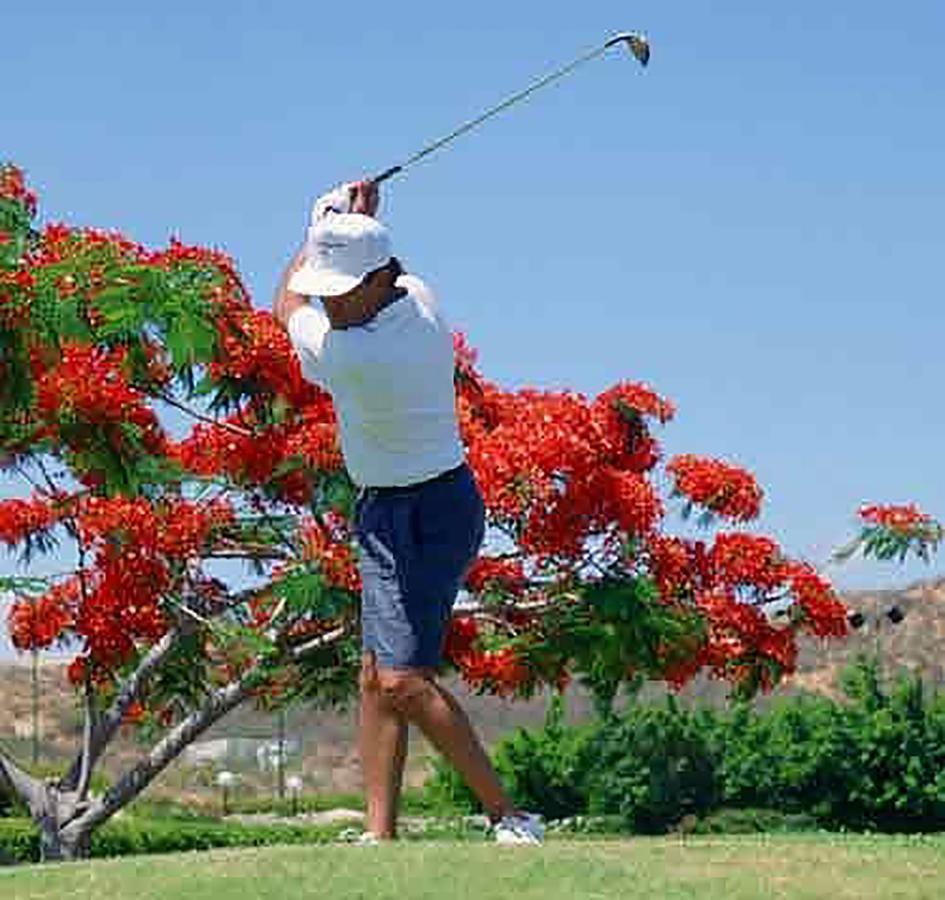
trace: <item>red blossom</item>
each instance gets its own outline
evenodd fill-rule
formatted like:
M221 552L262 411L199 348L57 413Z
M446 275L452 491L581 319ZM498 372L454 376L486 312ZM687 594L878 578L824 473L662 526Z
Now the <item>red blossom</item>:
M230 494L244 488L255 512L266 513L268 500L301 508L315 503L325 474L333 486L344 480L336 417L330 395L305 381L284 330L268 311L255 309L231 259L217 250L188 246L175 239L166 248L153 252L117 233L52 223L41 229L20 260L0 252L0 327L19 350L3 358L0 387L10 383L9 366L30 389L31 407L8 411L17 435L0 449L5 462L40 448L60 458L87 489L69 498L0 501L0 539L12 546L72 516L87 552L81 573L28 606L19 600L9 614L14 639L19 647L43 646L65 635L81 641L82 651L68 668L70 681L107 683L120 666L165 634L182 589L208 610L226 598L223 586L191 569L231 532L237 516L230 504L186 501L176 492L194 475L218 478ZM774 661L787 672L795 665L795 627L834 637L846 632L845 609L816 571L784 558L775 542L762 536L719 534L712 545L661 534L664 509L652 475L663 454L649 427L673 419L676 407L645 384L622 381L591 399L574 390L502 389L477 371L477 354L459 332L453 338L457 418L467 457L486 505L488 524L514 541L514 559L480 558L467 573L466 584L474 593L500 589L513 601L540 595L552 585L576 584L588 547L631 548L613 563L619 577L652 576L667 607L703 616L706 637L661 650L667 681L679 686L702 668L738 683L759 674L766 688L764 662ZM214 354L199 370L181 371L154 332L117 342L103 329L121 303L146 302L151 285L159 285L189 317L206 315ZM715 460L685 454L666 465L677 493L731 520L757 517L763 493L749 472ZM471 684L509 696L530 686L537 678L522 650L483 642L476 619L461 615L451 622L445 652ZM361 589L351 525L334 511L315 508L315 521L304 511L292 536L304 559L315 560L328 584L353 594ZM161 495L114 496L97 453L110 454L133 469L141 447L156 460L179 463L184 477ZM202 422L179 441L168 440L152 406L156 394L198 382L201 387L188 400L216 391L224 418L217 424ZM744 598L744 588L792 593L803 616L778 629ZM213 645L204 649L216 680L236 677L254 663L253 654ZM912 508L863 507L864 522L894 529L920 528L929 519ZM0 169L0 198L34 210L35 200L17 168ZM518 637L541 628L542 611L510 608L497 613ZM267 627L276 603L265 592L247 605L251 622ZM87 315L91 340L76 338L77 328L63 329L57 299L70 316ZM295 638L323 633L337 623L302 620L291 628ZM565 651L558 672L541 675L561 688L570 677ZM258 691L275 694L287 685L276 677ZM14 236L0 231L0 246L7 249ZM163 722L174 714L166 708L153 711ZM144 705L129 711L129 721L144 715Z
M479 629L475 618L468 616L461 616L457 615L450 619L444 645L444 656L458 664L471 653L479 637Z
M724 517L736 520L749 520L758 517L763 493L753 476L744 469L717 460L689 454L675 456L666 466L666 471L675 478L675 490L693 501Z
M786 560L776 542L766 537L741 533L721 533L716 536L714 545L709 555L709 560L716 583L726 587L749 585L768 592L783 584L787 573Z
M630 471L623 472L610 468L606 468L602 471L606 479L605 495L607 511L624 531L631 535L647 535L655 530L663 514L663 505L651 484L640 474Z
M49 591L40 597L14 600L8 611L8 627L12 643L19 650L42 649L48 647L61 637L66 630L72 626L76 599L74 585L66 582L52 587Z
M143 704L139 701L135 700L130 703L125 710L122 717L122 724L139 724L145 719L147 710Z
M837 596L829 581L817 573L813 566L807 563L793 562L788 565L788 580L793 594L799 606L806 615L802 627L817 636L838 638L846 636L849 632L848 610Z
M361 588L361 580L354 552L349 540L332 533L329 529L317 522L309 521L302 526L301 537L304 546L302 558L317 561L322 575L328 585L357 594Z
M89 662L87 658L82 656L77 656L67 665L67 676L68 680L74 687L84 683L89 667Z
M936 521L931 516L921 511L914 503L903 505L892 505L866 504L860 507L858 514L862 521L867 524L886 528L898 534L905 535L913 535L926 529Z
M641 415L653 417L664 423L672 419L675 414L675 405L667 399L661 397L646 384L629 382L622 382L602 393L595 399L595 405L613 409L619 413L622 408L628 408Z
M58 521L60 513L48 499L40 496L34 492L30 499L26 500L15 498L0 500L0 540L12 547L29 536L52 527Z
M512 696L531 680L533 674L517 652L511 646L494 651L471 651L457 661L464 680L473 687L480 686L490 688L501 696Z
M491 558L486 556L480 556L472 564L466 574L465 583L469 590L478 593L491 589L496 589L514 596L522 596L528 582L520 560Z
M267 310L248 310L234 311L219 319L220 341L219 360L210 363L208 370L211 378L218 379L224 376L251 381L285 397L293 407L300 408L327 397L320 389L303 379L299 362L290 344L285 330Z
M650 536L647 542L650 570L664 600L670 600L682 597L692 597L698 591L709 589L714 583L712 568L704 542L672 536L658 534Z
M0 168L0 200L9 200L22 204L30 216L35 215L37 202L36 194L26 186L24 174L22 170L10 164L2 164Z

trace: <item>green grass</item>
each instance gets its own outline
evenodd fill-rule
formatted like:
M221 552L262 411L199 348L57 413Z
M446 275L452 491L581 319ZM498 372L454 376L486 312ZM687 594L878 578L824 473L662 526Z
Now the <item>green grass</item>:
M259 900L328 897L344 900L411 900L415 898L462 900L562 900L574 898L698 898L702 900L756 900L760 898L939 898L945 876L945 837L815 835L668 838L637 838L617 840L551 840L543 847L500 847L486 843L401 842L374 847L335 845L229 849L40 866L29 866L0 870L0 896L28 900L58 900L63 897L211 900Z

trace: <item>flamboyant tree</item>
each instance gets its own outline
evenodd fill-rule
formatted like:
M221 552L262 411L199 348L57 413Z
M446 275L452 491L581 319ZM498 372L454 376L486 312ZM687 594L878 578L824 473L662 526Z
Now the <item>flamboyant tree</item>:
M40 781L0 752L0 783L24 799L40 829L45 858L82 856L92 830L140 793L196 736L247 699L268 707L301 698L322 705L341 704L355 693L359 661L359 580L351 522L354 488L343 467L330 396L303 380L285 335L268 311L254 309L231 261L221 253L181 244L151 251L115 233L54 223L34 229L36 200L17 169L7 165L0 175L0 464L24 486L23 496L0 502L0 538L28 564L36 553L57 553L57 574L7 577L0 584L16 593L8 624L17 648L67 647L76 653L66 672L85 706L83 739L72 764L59 777ZM808 563L788 558L773 539L743 530L759 513L763 493L750 473L726 462L687 454L664 461L652 428L673 418L674 406L643 383L621 382L592 399L574 391L503 390L480 375L474 353L456 334L456 404L467 455L486 503L488 530L484 554L467 573L468 602L457 609L446 641L448 663L480 691L527 697L546 684L561 689L575 676L607 704L622 684L655 678L679 687L701 670L728 680L739 695L770 689L795 666L797 633L839 638L847 632L846 611L828 582ZM89 792L89 777L123 722L150 729L151 748L100 797ZM670 502L686 517L697 510L710 540L671 536L663 528ZM230 586L212 571L218 559L247 561L255 583ZM670 488L662 498L654 483L660 468Z
M835 559L843 561L859 553L865 558L873 557L879 560L890 560L896 558L900 563L912 554L928 563L945 537L945 528L929 514L921 510L915 503L901 504L863 504L856 512L860 527L856 536L833 554Z

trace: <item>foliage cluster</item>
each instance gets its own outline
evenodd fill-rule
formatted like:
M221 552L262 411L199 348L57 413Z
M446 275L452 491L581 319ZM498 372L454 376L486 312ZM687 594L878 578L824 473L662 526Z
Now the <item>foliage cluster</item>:
M92 834L91 857L103 857L202 850L218 847L255 846L284 844L322 843L337 839L339 825L273 824L246 824L204 820L128 818L111 820ZM40 839L35 824L24 818L0 819L0 862L13 863L36 862L40 861Z
M783 815L805 817L824 828L908 832L945 830L945 696L928 692L918 674L901 674L893 685L883 685L876 662L862 655L843 675L844 702L802 695L761 712L742 702L725 711L686 710L670 696L665 706L636 704L585 726L563 725L559 700L552 705L543 728L532 731L522 729L498 743L493 758L516 803L550 817L616 815L627 830L642 833L664 833L692 816L700 822L719 816L721 810L771 809ZM440 762L426 786L431 795L476 812L478 803L455 772Z
M152 251L117 233L54 223L34 228L38 200L18 168L7 165L0 172L0 465L21 477L31 496L0 501L0 541L25 554L50 552L64 535L78 543L79 567L52 578L0 579L19 596L8 620L12 639L20 650L60 644L77 650L69 678L106 703L162 637L175 637L154 678L122 709L125 719L160 729L180 723L206 700L206 688L254 675L246 691L261 699L303 691L330 701L345 698L354 679L348 651L355 639L359 585L351 520L355 487L345 470L330 395L305 380L286 334L268 311L254 308L233 261L221 253L172 241L167 248ZM467 457L486 505L490 534L505 541L508 552L480 557L466 581L480 608L453 621L446 657L469 682L489 692L526 695L577 676L603 692L638 673L680 685L704 668L748 694L769 689L794 668L798 631L839 638L846 634L846 611L827 581L765 536L721 530L710 543L667 535L657 475L660 463L685 518L697 511L705 525L740 526L758 518L764 493L751 473L727 462L687 453L667 459L652 429L674 418L675 405L643 383L621 381L592 399L573 391L503 390L476 370L476 353L455 334L456 414ZM235 594L205 567L220 558L247 560L265 580L261 587ZM168 405L197 422L181 437L168 431ZM301 660L287 649L315 637L324 652Z

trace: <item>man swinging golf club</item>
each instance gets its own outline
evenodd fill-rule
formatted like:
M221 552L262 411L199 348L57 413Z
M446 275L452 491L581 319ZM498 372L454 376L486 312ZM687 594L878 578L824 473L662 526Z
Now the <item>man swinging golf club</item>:
M378 203L377 182L364 181L341 186L315 202L307 241L288 266L277 289L273 309L299 357L304 377L330 391L338 418L342 451L349 474L361 489L354 509L362 580L362 666L360 680L359 743L367 802L366 829L359 842L370 843L396 838L397 809L407 748L407 723L413 723L465 778L489 815L495 840L504 843L541 843L545 831L539 816L514 808L464 710L435 679L453 603L468 565L475 559L484 536L484 505L472 473L466 464L455 413L452 338L433 294L419 278L404 273L392 251L388 230L374 218Z

